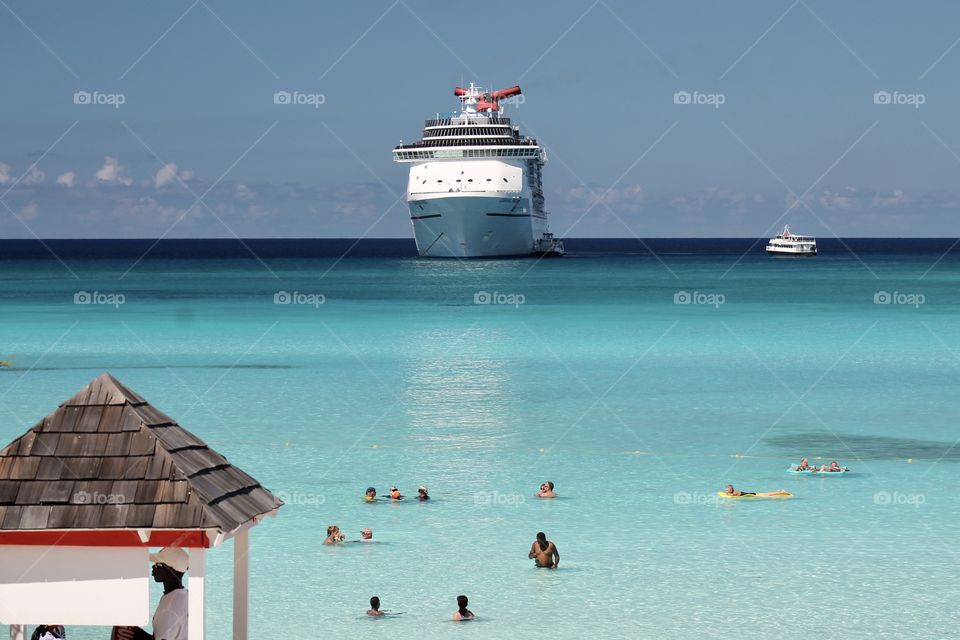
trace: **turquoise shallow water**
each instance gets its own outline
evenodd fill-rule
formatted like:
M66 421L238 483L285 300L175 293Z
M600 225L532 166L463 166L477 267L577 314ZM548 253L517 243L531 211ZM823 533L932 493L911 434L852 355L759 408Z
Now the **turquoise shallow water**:
M251 260L147 260L121 279L132 260L69 260L77 279L56 262L21 260L0 264L0 358L15 357L16 369L0 372L0 441L11 440L102 371L107 369L288 501L276 519L263 522L252 534L251 637L567 637L781 638L799 631L855 637L955 638L960 500L957 493L960 347L960 262L948 257L930 271L940 252L880 253L826 255L803 261L693 253L660 257L579 253L550 261L427 261L400 257L266 260L272 272ZM210 555L208 635L230 637L230 545ZM802 455L839 460L854 472L843 478L791 477L783 470ZM368 484L385 493L393 482L410 495L424 482L435 499L428 504L363 504L359 499ZM789 489L796 498L777 502L718 502L714 492L728 482L749 490ZM535 570L525 556L538 529L556 542L562 555L560 571ZM377 545L320 546L326 525L338 524L352 537L372 526ZM479 620L462 626L448 621L458 593L467 593ZM124 294L122 306L72 304L76 291ZM361 615L373 593L403 616L373 621ZM273 303L277 291L319 294L323 305ZM923 304L873 304L880 291L923 295ZM541 481L553 480L562 499L544 502L531 497ZM478 291L515 304L474 304ZM75 630L70 638L104 637L102 630Z

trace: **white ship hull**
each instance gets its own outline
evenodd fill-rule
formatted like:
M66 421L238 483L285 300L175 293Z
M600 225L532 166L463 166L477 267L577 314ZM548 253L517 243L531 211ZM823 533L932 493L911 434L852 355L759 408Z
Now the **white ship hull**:
M817 251L815 247L811 249L807 249L798 247L776 247L767 245L766 250L767 252L773 254L799 256L813 256L817 255Z
M513 160L465 159L414 163L410 168L407 195L409 210L419 254L423 257L450 257L463 258L532 255L535 251L535 241L547 230L546 215L535 212L528 183L526 162Z
M546 229L546 218L534 216L530 211L529 199L517 196L511 197L493 196L449 196L418 199L408 202L419 255L425 257L451 257L462 258L531 255L535 250L534 238L539 238Z

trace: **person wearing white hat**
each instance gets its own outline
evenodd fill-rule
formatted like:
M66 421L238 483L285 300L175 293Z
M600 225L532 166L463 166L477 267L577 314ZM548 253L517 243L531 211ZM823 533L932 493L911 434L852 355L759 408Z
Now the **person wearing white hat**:
M187 640L188 626L188 591L183 585L183 577L189 566L189 556L185 550L175 547L165 547L155 554L150 554L150 559L153 563L152 574L155 581L163 583L164 591L153 617L153 635L138 627L115 627L112 640Z
M417 499L421 501L425 501L430 499L428 492L427 487L421 484L418 488L418 494Z

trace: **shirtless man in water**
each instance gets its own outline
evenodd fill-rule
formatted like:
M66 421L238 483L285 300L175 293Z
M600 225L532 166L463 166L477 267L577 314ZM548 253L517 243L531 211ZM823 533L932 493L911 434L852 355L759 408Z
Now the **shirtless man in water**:
M536 536L536 541L534 542L528 555L529 558L534 559L537 566L545 568L557 568L560 559L560 555L554 543L546 539L545 533L539 531Z

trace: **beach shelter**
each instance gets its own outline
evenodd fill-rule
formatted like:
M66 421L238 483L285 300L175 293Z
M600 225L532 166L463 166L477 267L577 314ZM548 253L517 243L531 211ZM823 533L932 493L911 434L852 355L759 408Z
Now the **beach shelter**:
M191 640L204 639L204 587L207 551L234 539L233 639L247 639L249 529L267 515L274 515L283 503L250 476L113 377L105 372L0 452L0 625L9 624L12 638L23 638L29 625L50 624L70 625L149 625L150 548L177 546L188 550L190 560L186 583L189 594L189 636Z

